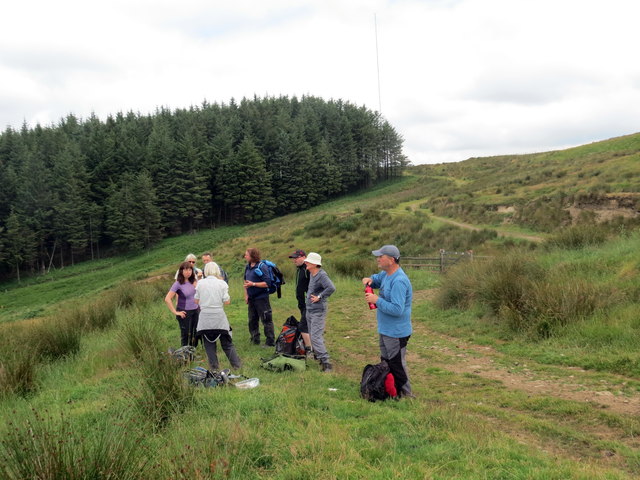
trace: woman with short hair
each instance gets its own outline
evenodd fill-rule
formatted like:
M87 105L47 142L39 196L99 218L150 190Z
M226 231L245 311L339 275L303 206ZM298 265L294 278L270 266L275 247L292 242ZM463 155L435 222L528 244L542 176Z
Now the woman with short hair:
M230 304L229 287L223 279L221 271L217 263L209 261L204 268L204 278L197 283L195 295L195 301L200 307L200 312L197 333L202 340L208 359L211 370L219 370L220 366L217 354L216 341L220 341L221 346L233 369L241 369L241 362L233 344L230 325L223 306Z

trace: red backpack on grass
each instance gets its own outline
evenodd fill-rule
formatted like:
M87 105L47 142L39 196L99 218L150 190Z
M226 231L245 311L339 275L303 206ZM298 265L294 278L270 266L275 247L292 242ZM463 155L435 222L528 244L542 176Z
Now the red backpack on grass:
M290 355L297 355L304 356L305 352L304 343L298 327L299 322L297 320L294 316L290 316L285 322L279 335L275 343L275 349L276 353Z

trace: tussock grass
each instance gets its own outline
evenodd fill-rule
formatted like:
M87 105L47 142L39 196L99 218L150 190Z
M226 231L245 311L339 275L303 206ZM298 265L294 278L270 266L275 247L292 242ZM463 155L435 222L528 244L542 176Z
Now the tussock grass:
M442 308L469 308L475 304L481 305L516 332L528 333L541 338L546 338L557 333L561 327L581 321L598 311L616 303L620 298L620 294L615 294L610 288L583 278L576 278L571 269L546 270L538 257L527 252L521 250L509 252L484 263L465 264L452 269L444 279L436 300Z
M35 352L27 348L20 348L9 346L5 346L0 357L0 398L15 395L26 396L33 392L37 387L36 364L36 357Z
M153 349L159 350L164 347L164 343L157 326L160 320L156 314L152 315L142 310L133 310L124 314L122 320L119 325L117 336L120 345L137 360L143 360L143 356L148 350Z
M63 309L57 317L50 319L19 327L14 335L0 349L0 377L2 381L0 391L5 394L16 393L22 395L28 395L37 389L37 371L41 364L74 355L80 350L83 336L91 332L112 327L116 320L116 312L121 308L146 305L158 297L159 287L151 284L139 285L125 284L114 290L105 293L89 304L76 304ZM155 338L152 332L136 332L146 336L132 335L125 338L131 341L147 341ZM130 347L133 351L137 348L132 344Z
M167 425L173 415L181 413L192 404L194 397L194 388L186 382L183 374L184 365L178 362L159 346L150 346L142 350L138 366L138 373L132 378L130 388L135 407L139 414L156 428L161 428Z
M110 419L102 419L88 427L76 425L61 413L59 417L46 412L38 412L34 410L22 418L10 420L0 445L0 471L6 480L41 479L61 479L75 480L98 479L129 480L144 478L148 471L148 457L141 447L142 431L130 428L130 421L124 418Z

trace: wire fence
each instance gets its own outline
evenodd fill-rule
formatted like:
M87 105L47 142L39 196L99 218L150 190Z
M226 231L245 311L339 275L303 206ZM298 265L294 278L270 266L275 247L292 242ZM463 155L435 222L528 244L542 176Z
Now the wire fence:
M461 262L472 262L475 260L484 260L491 257L474 255L472 250L461 252L454 252L441 249L437 256L412 256L402 257L402 266L409 268L422 268L443 273L448 269Z

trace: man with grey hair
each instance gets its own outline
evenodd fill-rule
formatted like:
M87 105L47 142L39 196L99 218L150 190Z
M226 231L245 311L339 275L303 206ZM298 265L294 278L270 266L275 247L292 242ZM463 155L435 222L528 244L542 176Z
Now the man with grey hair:
M400 265L400 251L395 245L385 245L379 249L371 252L377 259L377 264L381 271L371 276L362 279L363 284L379 290L378 294L372 293L365 294L366 301L377 305L377 317L380 353L382 359L387 362L395 381L395 386L399 396L408 396L413 397L406 364L406 347L412 332L411 314L412 294L412 286L410 281Z

